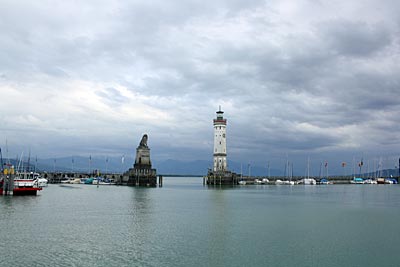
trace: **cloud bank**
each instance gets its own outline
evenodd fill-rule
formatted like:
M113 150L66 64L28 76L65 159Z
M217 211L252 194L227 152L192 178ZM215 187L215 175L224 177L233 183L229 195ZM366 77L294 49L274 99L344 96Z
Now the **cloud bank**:
M149 134L153 160L203 160L212 158L212 120L220 104L228 120L228 157L238 162L253 162L263 164L269 160L278 166L286 156L297 163L298 170L303 169L308 155L315 162L328 160L339 167L341 161L350 162L353 157L387 157L390 165L398 155L400 134L400 110L398 98L400 87L400 4L395 0L339 1L312 0L288 1L178 1L171 3L155 1L83 1L79 2L51 1L2 1L0 12L0 130L3 141L7 138L12 154L29 149L42 157L97 154L102 155L132 154L143 133Z

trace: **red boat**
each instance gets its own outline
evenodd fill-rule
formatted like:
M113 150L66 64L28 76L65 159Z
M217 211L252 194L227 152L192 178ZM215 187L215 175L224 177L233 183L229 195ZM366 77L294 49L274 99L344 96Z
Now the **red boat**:
M43 189L39 185L38 178L27 175L14 175L13 172L9 172L5 171L3 176L0 177L0 195L6 194L19 195L37 195L38 190L39 191ZM12 179L11 185L7 185L7 182ZM6 188L10 188L8 190L13 192L8 192ZM6 187L5 185L6 182Z

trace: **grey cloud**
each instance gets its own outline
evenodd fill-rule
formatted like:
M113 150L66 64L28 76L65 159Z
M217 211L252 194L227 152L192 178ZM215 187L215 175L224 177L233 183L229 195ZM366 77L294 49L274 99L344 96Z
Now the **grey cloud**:
M367 56L380 51L391 43L393 37L390 32L385 26L384 24L370 24L366 22L363 22L340 20L328 21L321 23L318 27L323 38L327 40L330 48L339 55L348 56L357 56L355 57Z
M353 8L361 5L372 13L377 5L382 6L381 22L358 15L332 18L337 10L325 10L323 1L319 1L319 7L325 14L311 18L306 12L293 17L280 16L274 2L256 1L220 1L216 2L192 1L168 3L164 1L134 2L86 2L81 6L60 2L52 6L41 3L27 3L28 8L19 13L21 6L10 1L5 3L0 11L0 23L2 30L0 37L0 87L13 87L12 94L34 90L41 100L45 92L54 99L62 95L70 83L77 81L84 83L109 107L129 108L129 104L119 90L118 85L142 97L143 105L152 108L169 119L171 123L138 121L132 113L130 121L116 122L94 110L85 111L85 101L62 111L63 116L56 121L33 109L25 109L47 123L60 125L63 119L72 117L76 122L67 129L58 129L50 134L55 135L47 149L66 140L72 144L71 152L87 147L108 153L114 147L118 152L131 145L126 141L121 146L114 140L126 140L150 131L153 145L163 158L187 155L203 158L212 150L212 120L218 105L222 104L229 122L229 150L232 158L260 157L269 152L278 155L289 153L321 155L327 151L349 154L358 145L351 143L354 138L353 128L363 133L365 149L378 151L382 144L391 143L394 152L398 145L395 141L399 123L397 97L399 85L398 42L395 35L399 32L398 15L388 9L393 3L369 1L366 5L350 1L347 5ZM95 135L89 129L105 128L112 123L114 131L95 133L100 135L80 142L79 135ZM2 114L18 115L18 108L3 106L0 110ZM32 139L48 136L50 132L38 132ZM301 129L301 122L318 130ZM346 148L345 138L353 147ZM76 133L73 127L82 128Z

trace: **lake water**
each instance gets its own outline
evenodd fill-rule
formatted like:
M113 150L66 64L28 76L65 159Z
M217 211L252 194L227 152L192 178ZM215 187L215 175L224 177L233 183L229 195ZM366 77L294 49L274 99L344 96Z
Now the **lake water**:
M400 185L341 185L293 186L251 185L233 188L210 188L202 185L202 178L174 178L164 177L164 188L138 188L118 186L63 185L50 185L36 196L0 196L0 266L286 266L400 266Z

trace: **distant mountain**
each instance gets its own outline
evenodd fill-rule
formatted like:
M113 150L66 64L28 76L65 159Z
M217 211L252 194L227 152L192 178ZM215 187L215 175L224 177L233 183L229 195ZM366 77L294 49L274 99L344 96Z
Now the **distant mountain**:
M125 171L132 167L135 159L126 156L123 163L121 157L89 157L75 156L49 159L31 159L29 170L33 171L35 168L39 171L44 171L51 172L55 171L60 172L87 172L96 170L100 170L100 172L113 172L120 173ZM212 161L203 160L189 161L181 161L170 159L162 161L153 161L153 167L157 169L157 173L167 175L197 175L201 176L206 175L209 168L212 168ZM267 172L265 168L255 166L251 166L250 171L250 175L266 176ZM236 162L228 162L229 170L230 170L240 174L241 170L241 164ZM270 174L273 175L282 175L279 170L275 170L271 169ZM243 166L242 171L243 175L248 175L248 166ZM26 158L23 165L25 170L28 169L28 164ZM10 161L13 166L18 166L15 159Z
M28 160L25 159L23 164L18 162L14 159L10 159L10 163L17 168L19 166L25 170L29 169L31 171L35 170L42 171L53 172L54 170L60 172L86 172L98 170L102 173L106 172L121 173L133 167L134 158L130 157L125 157L123 161L121 157L89 157L75 156L73 157L66 157L51 159L30 159L28 169ZM157 169L157 174L168 175L197 175L202 176L206 175L209 168L212 168L212 161L205 160L187 161L181 161L169 159L162 161L153 160L153 167ZM268 172L267 168L254 165L243 164L229 160L228 165L229 170L245 176L249 174L252 176L267 176ZM400 174L398 169L388 169L380 171L383 177L396 177ZM283 176L285 171L277 169L270 169L269 174L272 176ZM369 176L374 177L375 173L370 173ZM367 173L361 176L366 177ZM7 162L4 158L2 162Z
M179 161L170 159L165 161L157 162L153 163L154 167L155 168L156 168L158 173L166 175L170 174L187 175L198 175L202 176L207 174L207 170L210 166L210 162L209 161L199 160L187 162L183 161Z
M179 161L170 159L165 161L155 163L153 167L157 168L157 172L161 174L197 175L206 175L209 168L212 168L212 161L201 160L185 162L186 161ZM240 174L241 170L243 175L248 175L248 166L243 166L241 169L241 164L233 161L228 161L228 169L239 174ZM250 166L250 174L257 176L266 176L268 175L267 171L265 167L254 166ZM281 171L273 169L269 170L271 175L282 175Z

